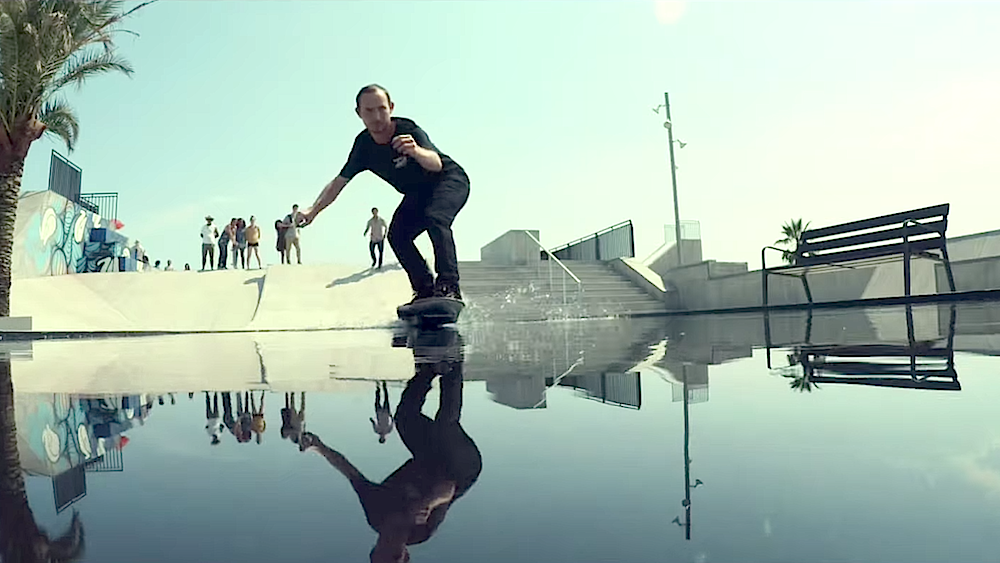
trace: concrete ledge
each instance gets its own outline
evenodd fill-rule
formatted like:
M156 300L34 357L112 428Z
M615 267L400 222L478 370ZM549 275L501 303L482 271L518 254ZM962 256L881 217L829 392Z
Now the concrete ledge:
M529 232L537 239L539 235L539 230L511 230L481 248L481 259L483 263L507 265L529 265L539 262L541 258L541 249L525 232Z
M614 270L630 279L634 283L652 296L666 303L668 307L677 308L677 293L672 290L668 291L661 277L637 259L631 258L618 258L609 262Z
M32 317L0 317L0 332L13 332L32 331Z

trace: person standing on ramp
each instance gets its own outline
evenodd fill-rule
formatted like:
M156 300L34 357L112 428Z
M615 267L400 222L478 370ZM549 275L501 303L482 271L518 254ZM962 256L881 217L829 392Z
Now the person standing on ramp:
M358 134L346 163L338 175L324 187L313 205L303 213L305 224L311 223L319 213L333 202L351 179L362 171L370 170L405 196L392 217L388 231L389 244L409 278L413 294L411 304L421 299L432 297L444 297L461 300L456 249L451 227L457 214L464 206L469 196L470 182L465 170L437 148L423 130L411 119L392 116L394 105L386 88L373 83L361 89L356 97L356 112L365 125L365 130ZM436 280L413 241L426 230L433 246Z
M383 261L385 232L387 228L385 221L378 214L378 208L372 208L372 217L368 222L363 236L369 236L369 247L372 263L371 268L376 268L376 249L378 250L377 265L378 269L381 269Z

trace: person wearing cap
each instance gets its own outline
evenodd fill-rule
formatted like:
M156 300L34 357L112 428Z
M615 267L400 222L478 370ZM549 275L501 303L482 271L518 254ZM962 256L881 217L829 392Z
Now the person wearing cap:
M213 224L214 218L210 215L205 217L206 223L202 228L201 232L202 248L202 271L206 270L206 263L213 268L215 263L215 247L219 234L218 230Z

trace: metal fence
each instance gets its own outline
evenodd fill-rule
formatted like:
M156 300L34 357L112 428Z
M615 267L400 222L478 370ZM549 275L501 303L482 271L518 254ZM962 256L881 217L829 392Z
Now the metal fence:
M631 220L629 220L612 226L593 234L566 244L550 251L555 256L561 260L611 260L617 258L631 258L635 256L635 249L633 227ZM541 257L544 261L548 256L543 252Z
M86 472L94 472L98 473L107 472L122 472L124 468L122 451L118 448L113 448L108 450L100 457L93 460L86 465Z
M641 408L641 392L640 373L606 373L577 376L568 376L557 382L559 386L574 388L582 392L584 397L607 404L628 408L637 409Z
M98 214L103 218L113 220L117 219L118 192L102 192L100 193L85 193L80 195L80 205L92 212Z
M51 156L48 189L62 196L71 201L76 202L80 200L81 185L82 179L82 169L76 166L65 157L53 150Z

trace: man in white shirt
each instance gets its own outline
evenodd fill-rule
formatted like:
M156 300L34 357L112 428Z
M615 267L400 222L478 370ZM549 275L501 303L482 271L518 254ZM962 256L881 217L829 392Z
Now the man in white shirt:
M378 256L377 263L378 269L381 269L383 258L385 233L387 228L386 223L378 214L378 209L373 207L372 210L372 217L367 223L364 235L370 235L369 249L372 261L372 268L376 267L376 258L375 249L378 248Z
M219 234L218 230L213 224L214 218L210 215L205 217L206 223L201 230L202 252L202 271L206 270L206 263L214 269L215 261L215 248Z
M136 240L132 248L132 253L133 257L136 261L136 267L137 271L142 271L143 269L145 253L144 249L141 245L139 240Z
M291 264L291 253L293 246L296 254L297 263L301 264L300 235L299 231L303 221L302 215L299 211L299 206L296 204L292 206L292 212L285 217L281 224L286 228L285 233L285 255L286 263Z

